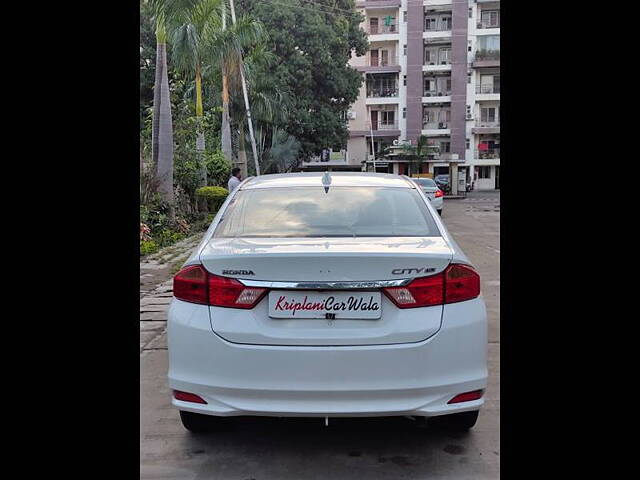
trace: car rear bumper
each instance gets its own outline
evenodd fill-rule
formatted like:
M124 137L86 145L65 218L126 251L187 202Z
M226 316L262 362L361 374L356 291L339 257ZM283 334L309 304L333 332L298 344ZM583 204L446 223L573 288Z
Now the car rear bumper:
M445 306L442 327L438 333L423 342L389 345L355 346L276 346L235 344L224 340L210 330L208 307L173 300L169 313L168 332L169 364L169 384L172 389L197 394L206 401L207 405L172 400L173 405L181 410L220 416L248 415L275 416L388 416L403 415L432 416L479 409L484 399L451 405L446 403L457 394L485 388L487 379L486 357L487 345L487 323L484 302L478 299Z

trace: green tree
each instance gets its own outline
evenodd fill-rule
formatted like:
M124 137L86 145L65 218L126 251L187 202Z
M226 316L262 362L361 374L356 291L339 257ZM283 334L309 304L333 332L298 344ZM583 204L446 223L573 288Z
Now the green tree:
M260 75L268 76L283 94L291 99L290 111L283 128L300 142L300 156L306 158L319 153L323 148L346 143L348 136L345 114L349 107L357 98L363 75L348 65L351 54L364 55L368 47L366 35L359 27L364 17L355 11L355 0L318 0L313 3L301 0L275 0L271 2L256 0L237 0L238 9L259 20L264 26L270 39L269 45L277 60L275 64L262 71Z
M195 86L196 140L196 154L199 166L200 186L205 186L207 182L207 171L204 160L205 142L205 137L203 129L203 121L204 111L203 106L202 71L203 63L206 59L205 37L208 31L220 28L221 22L221 0L164 0L168 27L171 40L174 66L178 72L195 80Z
M218 72L222 72L222 150L228 160L232 161L231 142L231 122L230 113L232 96L241 96L242 87L241 83L242 75L245 71L243 57L253 46L265 40L265 34L262 24L254 19L246 16L241 16L233 25L228 18L223 29L209 29L206 39L207 53L213 67L207 71L216 77ZM226 18L228 8L222 16Z

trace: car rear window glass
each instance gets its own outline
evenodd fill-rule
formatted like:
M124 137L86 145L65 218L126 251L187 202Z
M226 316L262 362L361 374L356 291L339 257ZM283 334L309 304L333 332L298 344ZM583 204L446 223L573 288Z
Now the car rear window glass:
M438 229L423 199L416 189L368 187L329 187L328 191L320 187L307 187L254 189L238 191L226 210L214 233L214 237L301 237L440 236Z
M429 178L415 178L414 181L423 187L435 187L437 186L434 180L433 180Z

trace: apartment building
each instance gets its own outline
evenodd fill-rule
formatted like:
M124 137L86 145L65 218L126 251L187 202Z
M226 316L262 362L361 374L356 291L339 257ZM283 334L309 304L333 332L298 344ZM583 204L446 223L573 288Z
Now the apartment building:
M477 0L368 0L355 2L365 18L362 27L368 34L370 48L366 55L352 58L350 64L364 75L359 97L347 114L349 138L346 148L339 151L328 151L319 163L327 167L371 171L375 171L402 174L429 173L433 175L449 172L450 167L456 169L459 175L474 182L474 188L482 190L499 188L500 148L500 2ZM406 143L416 144L421 135L427 136L432 154L418 169L416 164L402 159L402 155L383 158L384 149Z

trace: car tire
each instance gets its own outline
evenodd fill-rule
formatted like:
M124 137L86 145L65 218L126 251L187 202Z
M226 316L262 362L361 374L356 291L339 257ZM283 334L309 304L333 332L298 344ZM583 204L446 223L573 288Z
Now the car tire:
M438 210L437 211L440 216L442 216L442 209L440 209Z
M446 430L458 432L465 432L472 428L476 423L479 412L478 410L433 417L428 419L428 423L432 426Z
M180 417L184 428L194 433L203 433L210 432L216 429L216 426L218 418L213 416L184 411L180 411Z

